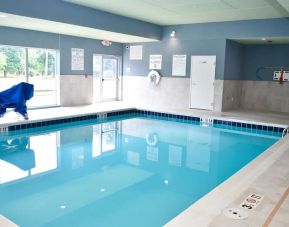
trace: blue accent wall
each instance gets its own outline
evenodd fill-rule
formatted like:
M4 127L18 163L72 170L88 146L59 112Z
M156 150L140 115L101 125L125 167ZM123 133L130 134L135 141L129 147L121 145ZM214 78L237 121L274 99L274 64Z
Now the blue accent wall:
M172 56L175 54L187 54L187 78L190 74L190 59L191 55L217 55L216 70L216 79L237 80L259 80L256 76L256 71L259 67L266 66L289 66L289 45L241 45L228 39L232 38L275 37L289 36L289 19L283 19L257 20L213 23L195 24L163 27L163 39L158 42L122 45L118 43L114 43L109 47L103 47L99 40L89 39L41 32L4 27L0 27L0 44L7 45L23 46L54 49L60 50L61 68L61 75L68 75L92 74L92 58L93 54L106 54L123 56L123 67L124 75L141 76L146 76L149 71L149 55L154 54L159 54L163 55L162 69L160 72L162 76L172 76ZM85 71L71 71L71 48L83 48L85 51ZM132 45L143 45L143 60L129 60L129 50L125 47ZM272 71L260 71L263 80L272 80ZM0 4L12 9L12 3L18 0L3 0ZM171 39L170 34L174 29L176 32L176 37ZM47 1L41 0L36 0L43 3L46 7ZM36 1L34 0L27 0L28 5ZM30 10L26 7L23 11L27 12ZM68 7L76 7L70 3ZM119 27L123 27L120 20ZM125 69L130 68L130 73ZM84 10L92 10L84 7ZM35 14L42 14L41 13L37 11ZM66 15L67 21L70 17ZM16 7L15 10L22 10Z
M93 74L93 54L104 54L122 56L123 52L123 44L117 43L112 43L112 45L108 47L103 47L100 40L89 39L77 37L54 34L13 28L4 27L0 27L0 45L6 45L17 46L30 47L41 48L54 49L59 50L60 54L60 75L82 75L86 74L91 75ZM84 71L71 71L71 48L79 48L84 49L85 58L84 61Z
M267 66L280 67L282 66L289 67L289 45L277 45L279 44L273 45L268 44L266 45L246 45L244 48L244 55L243 57L244 61L243 80L261 80L256 77L256 72L258 68ZM261 69L258 74L263 80L268 81L273 81L273 70L267 70ZM274 71L279 71L278 69Z
M224 22L204 23L183 25L165 26L163 30L163 39L170 39L170 32L175 29L177 37L181 37L183 39L223 39L247 38L262 37L276 37L289 36L289 18L282 18L278 19L272 19L252 20L236 21Z
M59 49L59 35L50 33L33 31L29 30L19 29L7 27L1 27L0 25L0 45L9 45L16 46L33 47L40 48L55 49Z
M243 66L244 50L244 46L240 44L230 40L227 40L226 44L225 59L224 78L226 80L242 80L243 75L243 71L244 65Z
M266 44L263 50L261 50L263 47L259 46L257 52L252 51L256 45L246 47L229 39L272 37L289 37L289 18L283 18L279 19L251 20L225 22L207 23L167 26L163 26L163 38L160 42L143 44L143 60L129 60L129 50L124 48L124 75L145 76L149 73L149 54L163 54L163 64L160 73L164 76L171 76L172 72L172 55L177 54L187 54L187 76L190 76L190 55L217 55L216 70L216 79L224 80L242 80L247 79L254 80L258 80L253 72L258 65L261 66L270 62L278 65L285 65L286 54L286 50L279 51L283 47L272 47L269 51L273 51L274 61L270 61L270 52L266 53L266 55L258 54L269 48ZM176 38L169 37L172 31L176 32ZM269 76L265 76L264 80L269 80ZM130 72L125 71L129 66ZM251 58L254 62L248 62Z
M0 11L13 14L24 16L53 21L71 24L115 32L138 36L160 40L162 29L160 26L142 21L121 16L94 9L73 4L60 0L0 0Z
M60 67L61 75L81 75L85 74L92 75L93 73L93 54L103 54L121 56L122 58L123 50L123 44L113 42L111 46L107 47L102 45L100 40L87 39L69 36L65 36L61 35L60 38ZM85 58L84 61L84 71L71 71L71 48L79 48L84 49Z
M225 40L219 39L195 40L183 40L176 38L171 38L170 40L166 40L158 42L137 44L130 44L133 45L143 45L143 60L129 60L129 44L124 45L123 66L124 75L141 76L146 76L150 70L149 69L149 55L154 54L162 54L162 70L158 70L162 76L168 77L172 76L172 59L174 54L187 54L187 66L186 73L188 78L190 75L190 67L191 55L217 55L216 78L222 80L224 73L225 47L226 43ZM127 72L127 68L130 68L130 72Z

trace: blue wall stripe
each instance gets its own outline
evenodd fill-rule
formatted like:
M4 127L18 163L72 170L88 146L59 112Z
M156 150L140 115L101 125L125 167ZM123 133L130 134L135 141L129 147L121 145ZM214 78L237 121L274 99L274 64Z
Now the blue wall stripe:
M86 74L91 75L93 74L93 54L106 54L111 55L122 56L123 52L123 44L113 42L111 46L105 47L102 45L100 40L98 40L83 38L56 34L41 32L15 28L3 27L0 26L0 45L8 45L15 46L32 47L39 48L56 49L60 51L60 75L82 75ZM84 48L84 71L71 71L71 48Z
M126 34L138 36L160 40L161 36L161 27L157 25L142 21L122 16L120 16L106 12L66 2L62 0L25 0L27 1L19 0L1 0L0 3L1 12L4 12L18 15L53 21L81 26Z

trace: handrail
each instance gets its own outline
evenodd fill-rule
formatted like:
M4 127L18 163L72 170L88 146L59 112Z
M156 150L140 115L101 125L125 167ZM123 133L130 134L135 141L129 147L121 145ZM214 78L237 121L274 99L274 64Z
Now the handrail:
M282 133L282 138L286 136L289 132L289 127L286 128L285 127Z

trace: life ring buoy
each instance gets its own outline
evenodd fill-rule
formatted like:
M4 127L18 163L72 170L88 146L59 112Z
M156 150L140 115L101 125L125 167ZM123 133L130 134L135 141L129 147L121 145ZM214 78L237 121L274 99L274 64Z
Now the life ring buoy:
M148 133L146 136L146 143L150 146L156 146L158 142L158 135L155 133Z
M148 81L151 83L155 83L153 84L158 85L160 81L161 76L160 75L157 71L153 70L151 70L148 75Z

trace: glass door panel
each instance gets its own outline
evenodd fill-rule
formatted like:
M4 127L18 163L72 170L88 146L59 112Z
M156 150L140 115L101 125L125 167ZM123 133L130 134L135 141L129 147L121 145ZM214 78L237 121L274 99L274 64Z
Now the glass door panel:
M102 151L103 153L115 150L116 148L116 133L117 131L116 122L112 122L108 123L103 123L102 126Z
M94 102L100 102L101 100L101 87L102 69L102 56L100 55L94 55L93 58L93 96Z
M107 100L116 100L117 96L117 59L113 57L104 57L103 60L103 70L102 89L102 98L104 101Z
M117 100L118 98L118 83L119 65L119 61L118 57L113 56L101 55L94 55L93 60L93 64L94 86L94 100L95 102L106 101L110 101Z
M57 86L56 63L56 51L52 50L48 50L36 49L28 48L28 72L29 76L28 78L28 82L34 85L34 96L32 100L28 103L30 107L41 106L50 106L57 105L57 90L58 92Z

